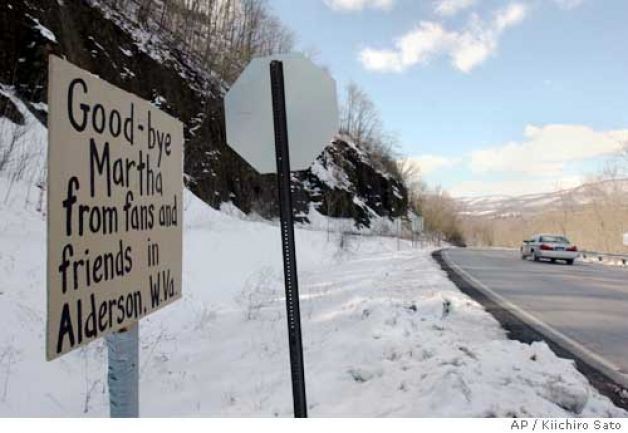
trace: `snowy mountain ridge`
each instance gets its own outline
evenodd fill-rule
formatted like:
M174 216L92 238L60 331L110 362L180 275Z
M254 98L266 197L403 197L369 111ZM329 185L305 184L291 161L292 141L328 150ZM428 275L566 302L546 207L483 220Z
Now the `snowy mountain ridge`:
M575 207L591 204L594 200L609 196L628 198L628 178L614 180L606 180L587 183L574 188L562 190L550 193L542 193L513 196L502 195L477 197L457 198L461 215L499 217L504 216L536 214L543 211L560 209L562 206Z

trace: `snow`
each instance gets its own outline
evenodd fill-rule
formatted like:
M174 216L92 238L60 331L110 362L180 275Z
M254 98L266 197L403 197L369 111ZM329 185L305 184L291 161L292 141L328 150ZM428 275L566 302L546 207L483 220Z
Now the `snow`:
M494 215L501 217L514 210L517 216L549 209L553 206L558 207L568 204L579 206L593 204L592 197L602 197L615 194L628 192L628 179L620 178L618 179L593 181L574 188L547 193L512 196L503 195L476 197L460 197L456 199L464 209L466 215L479 216Z
M311 416L627 416L589 385L570 360L558 359L544 343L525 344L508 340L499 325L483 308L457 290L431 259L429 249L412 249L408 243L386 238L330 234L313 230L296 229L308 402ZM228 203L218 212L185 191L184 299L142 320L140 329L141 415L146 416L291 416L291 393L281 265L279 229L275 223L252 221ZM106 349L102 339L52 362L44 361L46 219L37 210L37 189L17 182L8 201L0 201L0 359L0 416L107 416ZM0 176L0 198L8 182Z
M328 218L317 210L315 205L311 204L307 214L301 215L307 218L308 223L300 225L300 228L306 230L314 230L335 233L339 236L345 235L372 236L378 236L387 237L396 236L400 228L398 224L398 220L393 220L385 216L383 217L376 214L372 209L358 199L357 204L362 206L370 215L370 228L364 227L356 228L354 218ZM404 229L402 224L401 230Z
M483 308L457 290L431 258L429 249L412 249L408 242L372 235L397 233L397 221L374 217L372 228L356 230L352 219L334 219L332 224L311 205L307 216L311 224L301 224L296 231L308 402L311 416L628 416L596 392L568 360L560 359L543 343L525 344L508 340L503 329ZM145 416L291 416L292 408L278 222L263 221L258 215L246 215L231 203L224 203L217 212L186 191L185 202L183 299L142 320L140 328L140 378L141 414ZM46 270L45 192L36 186L45 174L46 130L7 86L2 86L0 92L12 100L25 117L23 127L0 117L0 140L17 136L20 153L28 163L23 175L17 176L10 165L0 178L0 416L107 416L108 394L106 379L106 348L102 339L52 362L44 361Z
M39 102L35 103L31 103L31 105L35 110L42 111L47 113L48 111L48 106L46 103L42 102Z
M157 24L149 20L150 29L139 25L130 18L137 15L136 9L140 3L134 2L127 2L124 6L125 11L118 11L107 3L96 0L87 0L90 5L101 10L105 18L109 19L131 36L137 48L159 63L168 63L177 72L180 77L188 82L188 86L200 94L207 94L211 93L210 89L204 88L205 84L211 81L221 83L224 93L228 87L216 73L200 66L195 56L191 55L186 55L183 61L173 56L173 45L177 46L177 42L162 34ZM195 80L197 71L203 71L202 74L207 74L212 80ZM132 57L133 53L129 50L119 49L128 57Z
M618 256L590 253L582 253L578 260L587 263L598 265L610 266L617 267L628 267L628 255ZM582 254L586 255L585 258Z
M331 189L340 189L349 190L351 183L347 176L346 172L340 169L333 161L327 152L324 152L322 157L326 161L324 166L322 159L318 157L310 167L311 172L323 183L327 185Z
M38 182L43 174L46 155L47 130L32 114L22 101L16 97L12 87L0 84L0 93L13 102L24 118L24 125L17 125L5 117L0 117L0 155L15 140L15 149L5 170L5 174L22 179L27 179L33 182ZM32 104L38 109L43 108L46 104Z
M49 29L43 25L36 19L32 17L29 16L34 23L34 28L36 28L40 33L43 37L54 43L58 43L56 38L53 32Z
M157 96L154 96L152 101L150 102L154 105L159 108L167 103L167 101L164 97L160 95L155 95Z

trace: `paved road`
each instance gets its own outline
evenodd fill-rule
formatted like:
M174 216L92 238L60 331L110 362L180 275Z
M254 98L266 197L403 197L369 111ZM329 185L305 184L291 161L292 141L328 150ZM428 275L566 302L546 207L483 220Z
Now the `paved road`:
M628 270L600 265L577 263L573 266L560 263L523 261L517 251L465 249L453 249L446 251L447 258L483 284L521 309L618 367L621 373L628 378Z

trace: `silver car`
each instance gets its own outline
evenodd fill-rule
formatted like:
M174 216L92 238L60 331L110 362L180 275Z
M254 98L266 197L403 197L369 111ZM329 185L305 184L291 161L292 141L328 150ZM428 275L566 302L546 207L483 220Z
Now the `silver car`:
M534 236L528 240L524 240L521 249L521 258L525 260L531 257L536 261L543 259L547 259L553 262L557 260L564 260L568 265L572 265L578 256L578 248L574 245L565 237L561 235L540 234Z

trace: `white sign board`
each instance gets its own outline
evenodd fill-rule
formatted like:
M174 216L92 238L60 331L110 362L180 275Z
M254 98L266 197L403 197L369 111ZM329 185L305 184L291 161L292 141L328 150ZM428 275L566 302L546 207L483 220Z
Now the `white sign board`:
M253 59L228 92L225 98L225 108L227 143L261 174L276 172L275 138L270 80L270 62L275 59L283 62L290 161L291 169L296 171L307 169L338 131L338 108L335 82L328 73L301 55L280 55Z
M628 246L628 233L625 233L623 236L623 244L626 246Z
M422 233L424 229L424 218L421 216L417 215L413 215L411 216L412 226L412 231L415 233Z
M181 122L160 111L148 102L115 87L59 58L51 56L49 74L49 105L47 307L46 357L50 360L107 334L125 328L154 311L180 298L182 269L182 186L183 128Z

